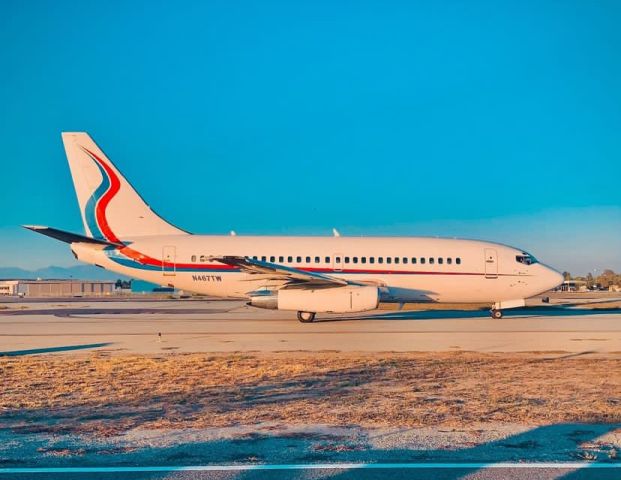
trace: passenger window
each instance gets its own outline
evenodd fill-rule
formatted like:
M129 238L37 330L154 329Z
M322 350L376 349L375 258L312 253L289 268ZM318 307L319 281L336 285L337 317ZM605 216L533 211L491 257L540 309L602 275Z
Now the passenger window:
M275 262L275 256L270 256L270 262L273 262L271 263Z
M318 256L315 257L315 262L316 264L320 263L320 257Z
M448 265L452 264L452 259L453 258L449 257L447 259L447 264L450 264Z
M417 262L417 258L416 257L412 257L411 259L411 263L414 264L418 263Z
M440 257L438 259L438 264L443 264L443 259L444 258Z
M287 259L288 263L292 263L293 262L293 258L292 256L288 256Z
M252 260L258 260L258 257L256 256L251 257L254 259Z
M457 257L455 261L456 261L456 264L459 264L457 265L461 264L461 258Z
M434 264L435 262L434 258L432 257L430 257L429 260L429 264Z
M191 258L191 262L196 262L196 255L192 255Z
M427 263L426 262L426 261L425 257L421 257L420 259L420 263L423 264Z
M326 255L325 259L325 263L328 264L330 263L330 257L327 257Z
M386 259L386 263L389 264L393 263L392 262L392 258L391 257L387 257Z
M341 257L335 257L335 262L339 264L341 263Z
M378 257L378 262L379 264L383 264L383 257Z
M346 264L350 263L350 257L346 257L348 256L344 257L344 263L348 263Z
M206 257L203 255L201 255L200 258L200 262L206 262Z
M283 263L284 262L284 258L283 256L279 256L279 263Z
M366 257L361 257L361 262L362 264L366 264L366 259L367 261Z
M394 263L397 264L399 264L399 259L400 261L399 257L395 257L394 259Z
M353 263L356 264L358 263L358 257L353 257Z
M311 258L312 257L308 256L306 258L306 263L311 263Z
M302 257L301 256L297 256L296 258L296 262L299 263L303 262L302 261Z
M407 257L403 257L402 262L403 264L407 264L408 263L408 259Z
M375 257L370 257L369 259L369 263L372 264L376 263L375 262Z

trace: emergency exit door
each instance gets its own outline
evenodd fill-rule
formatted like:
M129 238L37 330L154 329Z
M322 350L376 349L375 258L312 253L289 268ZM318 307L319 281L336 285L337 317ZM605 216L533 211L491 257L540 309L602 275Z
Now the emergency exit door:
M169 246L163 246L162 253L162 271L164 276L174 276L176 273L176 247L168 245Z
M484 249L485 261L485 277L492 279L498 277L498 264L497 251L494 249Z

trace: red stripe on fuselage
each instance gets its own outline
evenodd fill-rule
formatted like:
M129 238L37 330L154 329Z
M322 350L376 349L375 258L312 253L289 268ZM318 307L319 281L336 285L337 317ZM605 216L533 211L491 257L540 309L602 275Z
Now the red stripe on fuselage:
M334 275L345 274L391 275L433 275L484 276L485 272L466 272L420 271L380 270L353 269L335 270L327 268L300 268L297 269L303 272L325 273ZM141 264L160 267L186 269L193 269L197 271L221 270L225 269L232 270L236 270L239 268L225 264L196 264L163 262L157 259L150 257L128 247L123 247L120 252ZM498 274L498 276L517 276L522 277L531 275Z

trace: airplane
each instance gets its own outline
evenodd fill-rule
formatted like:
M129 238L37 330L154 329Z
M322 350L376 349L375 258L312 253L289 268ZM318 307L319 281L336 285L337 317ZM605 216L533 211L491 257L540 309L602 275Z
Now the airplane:
M350 313L374 310L383 302L489 303L491 317L501 319L504 309L525 306L525 299L547 291L563 283L562 275L524 250L497 243L475 240L419 237L343 237L335 230L333 236L261 236L192 234L169 223L153 211L86 132L67 132L62 135L84 227L84 235L44 226L24 225L28 229L68 243L76 259L131 277L189 292L219 297L242 298L255 307L296 312L298 320L304 323L313 322L317 313Z

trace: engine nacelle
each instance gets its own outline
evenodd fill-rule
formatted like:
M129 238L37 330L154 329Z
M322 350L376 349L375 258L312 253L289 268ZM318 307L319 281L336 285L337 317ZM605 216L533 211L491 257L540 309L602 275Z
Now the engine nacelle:
M278 291L274 292L269 290L261 290L250 293L250 300L248 304L258 308L269 309L278 309Z
M321 313L348 313L372 310L376 309L379 303L379 293L377 287L369 286L343 286L345 287L327 288L310 290L302 289L282 289L277 292L277 309L286 310Z

